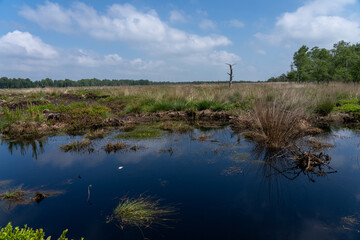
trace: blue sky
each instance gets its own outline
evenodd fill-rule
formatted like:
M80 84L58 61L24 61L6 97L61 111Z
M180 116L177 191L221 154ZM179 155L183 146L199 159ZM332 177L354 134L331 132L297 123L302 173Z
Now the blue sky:
M142 0L117 1L105 0L72 1L68 0L56 1L40 1L0 0L0 75L10 77L27 77L36 80L48 77L56 79L106 78L111 79L147 79L155 81L210 81L227 80L228 63L234 64L234 80L266 80L270 77L279 75L289 70L293 53L302 45L331 48L334 43L341 40L353 43L360 42L360 3L355 0L295 0L291 1L279 0L268 1L252 0L225 0L221 1L189 0L178 1Z

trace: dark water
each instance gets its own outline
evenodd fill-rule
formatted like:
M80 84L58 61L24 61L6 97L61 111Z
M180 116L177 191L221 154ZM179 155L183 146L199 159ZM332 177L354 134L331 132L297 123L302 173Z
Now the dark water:
M331 166L339 172L320 177L301 174L294 179L290 176L275 171L261 161L252 144L232 133L231 129L226 129L206 131L210 138L205 141L195 141L202 131L196 130L191 134L168 134L160 139L126 142L143 147L138 150L107 154L101 149L111 138L95 141L95 152L90 154L86 153L63 153L58 147L80 137L59 136L49 138L43 142L31 145L2 142L0 149L0 180L13 180L10 186L22 185L26 189L62 190L64 194L46 199L38 204L34 203L15 206L2 201L0 212L0 225L3 226L10 221L15 225L21 226L25 224L34 228L44 228L46 233L56 239L63 229L69 229L68 237L91 239L143 239L141 232L135 227L121 230L112 223L106 223L106 218L118 204L120 198L126 196L150 195L163 199L162 204L175 204L179 213L171 218L175 220L168 223L169 227L156 226L142 230L146 238L153 239L346 239L360 239L360 172L359 153L360 135L350 130L337 130L323 137L324 141L337 146L326 151L331 157ZM88 187L92 184L90 202L88 202ZM174 152L160 152L171 147Z

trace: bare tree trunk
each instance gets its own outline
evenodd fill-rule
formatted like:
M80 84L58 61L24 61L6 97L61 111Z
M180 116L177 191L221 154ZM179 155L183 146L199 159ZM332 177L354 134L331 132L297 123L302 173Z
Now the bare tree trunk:
M230 73L227 74L230 76L229 83L229 88L233 87L232 86L233 75L233 71L232 66L234 65L226 63L229 67L230 69Z

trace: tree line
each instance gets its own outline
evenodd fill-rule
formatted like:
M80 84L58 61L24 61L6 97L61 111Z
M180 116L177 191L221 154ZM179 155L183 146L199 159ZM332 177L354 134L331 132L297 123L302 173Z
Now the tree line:
M194 84L217 83L229 83L226 81L219 81L215 82L205 81L181 82L173 82L165 81L161 82L145 80L141 79L139 80L119 79L121 80L112 79L114 80L105 79L101 80L96 78L89 79L73 80L68 79L62 80L53 80L49 78L41 79L43 80L33 81L28 78L14 78L0 77L0 88L27 88L50 87L76 87L99 86L121 86L144 85L155 85L178 84ZM247 82L245 81L234 81L234 83Z
M294 53L290 71L277 77L273 77L267 80L271 82L281 81L304 82L328 82L332 81L349 82L360 82L360 43L353 44L343 41L334 44L332 49L329 50L324 48L320 48L316 46L310 49L310 48L304 45L297 51Z

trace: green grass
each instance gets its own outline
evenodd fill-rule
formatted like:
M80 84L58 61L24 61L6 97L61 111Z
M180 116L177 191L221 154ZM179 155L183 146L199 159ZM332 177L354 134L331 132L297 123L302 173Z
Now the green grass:
M134 139L138 140L147 139L154 139L158 138L162 136L164 132L162 130L150 127L151 126L144 126L136 128L134 131L119 134L114 138L129 139Z
M322 115L327 115L333 111L336 105L336 102L331 98L326 98L318 102L315 106L314 112L317 114Z
M23 201L24 199L24 197L27 193L28 192L24 190L23 191L22 186L19 186L13 189L6 190L6 191L0 194L0 200L7 200L11 202Z
M46 237L45 238L45 233L42 228L33 230L35 229L30 228L26 225L22 228L16 227L12 227L11 223L9 222L6 227L1 228L0 231L0 240L50 240L52 236ZM64 230L60 237L59 236L58 240L69 240L66 237L68 230Z
M128 148L129 146L122 142L117 142L113 144L113 143L108 142L104 148L105 152L109 154L109 153L113 152L117 152Z
M105 138L104 137L108 134L102 129L94 131L93 131L87 134L86 137L87 139L92 140Z
M149 227L154 224L161 225L165 225L165 222L169 220L167 217L176 213L176 211L174 208L160 205L160 200L155 200L151 197L146 197L141 195L136 198L128 198L126 197L121 200L116 208L114 209L113 214L109 219L109 221L114 220L118 221L119 225L122 229L127 226L135 226L139 228L145 228Z
M353 114L357 116L360 116L360 101L357 99L354 99L350 100L340 100L339 103L340 106L335 108L336 111L338 111Z
M161 122L158 126L158 128L166 131L180 133L185 133L190 131L194 128L188 124L184 122L176 122L168 121L166 122Z
M64 145L60 146L61 149L66 152L78 152L88 150L86 151L93 152L94 150L91 146L91 141L89 140L77 141L75 140L74 142Z

